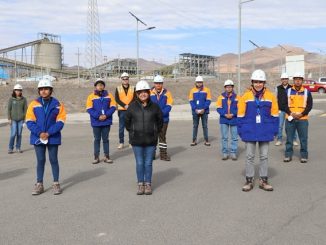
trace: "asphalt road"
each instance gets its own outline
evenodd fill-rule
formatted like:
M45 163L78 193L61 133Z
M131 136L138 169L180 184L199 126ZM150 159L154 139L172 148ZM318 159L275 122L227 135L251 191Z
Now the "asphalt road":
M50 166L47 162L45 180L46 192L39 196L32 196L31 192L35 179L35 161L34 150L28 143L28 131L24 128L23 143L24 154L7 155L9 127L0 127L0 196L0 244L7 244L151 244L186 244L326 244L326 191L326 167L324 155L326 117L322 113L311 117L309 129L309 164L299 164L299 151L296 147L294 160L290 163L283 163L283 146L278 147L270 144L269 173L274 192L263 192L256 184L254 190L248 193L242 193L241 188L244 183L244 144L240 142L240 156L238 161L220 161L219 128L217 119L209 120L209 133L212 144L211 148L204 146L202 142L195 147L190 147L192 127L191 121L174 121L170 123L168 134L169 151L172 156L172 162L156 160L154 164L153 185L154 191L152 196L136 196L135 160L131 149L117 150L117 124L112 127L110 137L111 156L115 163L111 165L106 164L92 165L92 133L89 124L67 124L63 131L63 144L60 148L61 183L64 190L62 195L56 196L52 195ZM326 111L324 99L314 105L316 109ZM199 130L200 138L203 133Z

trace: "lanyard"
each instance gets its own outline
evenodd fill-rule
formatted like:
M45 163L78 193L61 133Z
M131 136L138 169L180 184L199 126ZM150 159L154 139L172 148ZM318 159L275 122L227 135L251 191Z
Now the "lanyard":
M260 98L259 100L256 96L255 98L255 100L257 107L257 115L260 115Z
M42 97L42 101L43 109L46 116L47 114L48 108L50 103L50 99L46 105L45 106L44 100Z
M163 90L162 88L161 92L157 93L159 92L155 90L156 92L157 101L159 101L162 94L163 94Z

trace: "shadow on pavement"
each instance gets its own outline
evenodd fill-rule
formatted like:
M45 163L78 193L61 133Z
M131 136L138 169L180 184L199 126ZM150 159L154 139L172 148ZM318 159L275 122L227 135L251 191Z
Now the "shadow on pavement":
M22 169L18 169L2 173L0 173L0 180L4 180L14 178L23 174L27 171L27 168L20 168Z
M181 146L178 146L174 147L168 148L168 152L170 156L173 156L186 150L188 148Z
M62 182L61 181L62 189L66 189L74 185L88 180L91 179L104 175L106 173L105 168L101 167L93 170L85 171L77 173L66 179Z
M153 178L153 185L155 189L157 189L161 186L173 180L177 177L183 174L182 173L178 168L171 168L166 170L154 173Z
M129 148L125 148L121 150L117 150L111 154L110 153L110 158L113 160L129 155L132 153L133 153L133 151L131 147Z

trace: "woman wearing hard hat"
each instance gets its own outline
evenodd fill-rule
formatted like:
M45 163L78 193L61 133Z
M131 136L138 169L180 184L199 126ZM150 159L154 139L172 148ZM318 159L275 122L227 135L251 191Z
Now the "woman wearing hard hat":
M224 87L225 91L218 97L216 102L217 110L220 116L220 123L222 154L222 160L227 160L230 156L232 160L237 160L238 144L237 120L238 102L240 97L234 92L234 82L231 80L226 80L224 83ZM229 145L229 131L231 135L230 142L230 148Z
M37 181L32 192L32 195L38 195L44 192L43 180L46 158L46 149L48 150L49 158L52 170L53 180L53 191L54 195L61 194L62 191L59 182L59 173L58 150L59 145L61 145L61 130L63 129L66 118L66 112L63 104L53 97L52 98L53 87L51 81L43 79L38 82L38 89L39 97L31 102L28 107L26 117L26 125L31 132L30 139L30 144L34 145L37 161Z
M16 152L21 153L22 153L21 147L22 135L23 124L25 120L25 116L27 109L27 101L25 97L23 97L22 92L23 88L20 84L16 84L14 87L12 95L8 102L8 120L11 127L11 129L8 153L10 154L14 153L14 148L15 138L16 140Z
M127 110L125 117L125 124L126 128L129 133L129 142L132 146L136 161L136 169L138 184L138 188L137 195L152 195L152 190L151 186L152 180L152 168L153 156L157 143L159 134L163 126L163 115L159 106L151 101L150 96L150 85L145 81L139 81L136 85L136 89L137 99L133 102L132 102Z
M272 191L273 187L268 182L268 160L269 142L273 141L278 132L278 125L279 121L278 114L278 104L276 98L271 91L265 87L266 81L266 76L264 71L260 70L256 70L252 73L251 80L251 89L245 92L238 102L238 133L241 138L246 144L246 164L245 168L246 182L242 189L245 192L252 190L254 185L255 167L254 163L255 157L256 146L258 143L260 160L259 165L259 187L266 191Z

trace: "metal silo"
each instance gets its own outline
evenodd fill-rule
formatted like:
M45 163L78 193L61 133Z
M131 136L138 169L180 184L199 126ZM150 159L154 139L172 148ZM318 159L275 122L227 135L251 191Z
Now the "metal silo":
M40 33L39 36L42 41L34 46L35 64L36 65L49 68L56 69L61 69L62 67L62 46L60 42L60 37L58 36L46 33Z

